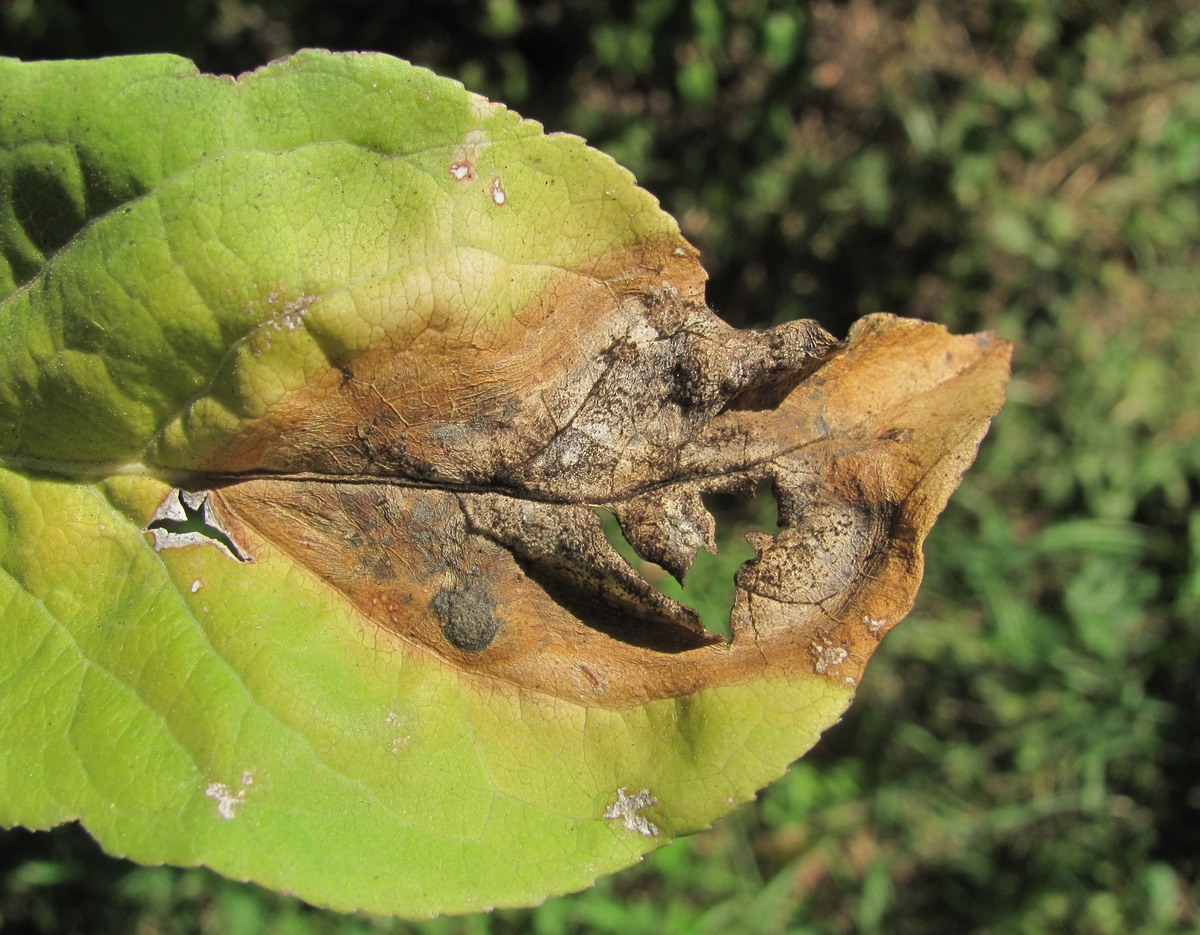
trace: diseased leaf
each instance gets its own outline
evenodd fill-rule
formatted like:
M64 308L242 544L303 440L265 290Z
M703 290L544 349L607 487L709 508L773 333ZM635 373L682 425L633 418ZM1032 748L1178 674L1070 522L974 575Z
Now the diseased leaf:
M200 863L331 906L416 916L526 903L584 885L676 835L701 829L775 778L841 715L878 640L910 609L922 570L921 544L1002 402L1009 347L991 334L955 338L937 326L876 314L839 343L811 321L737 332L703 305L704 271L673 221L609 158L388 56L306 52L236 79L204 76L172 56L0 66L0 629L0 823L43 827L79 819L109 851L146 862ZM597 510L613 513L634 550L681 578L715 534L702 494L751 491L766 481L778 499L780 532L752 536L756 557L740 569L728 643L646 582L607 542Z

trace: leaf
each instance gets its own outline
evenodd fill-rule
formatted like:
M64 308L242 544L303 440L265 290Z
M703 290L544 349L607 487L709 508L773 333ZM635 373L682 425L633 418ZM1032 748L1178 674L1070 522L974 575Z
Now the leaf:
M673 221L608 157L388 56L305 52L236 79L198 75L191 63L169 56L0 66L0 628L0 822L42 828L78 819L108 851L148 863L202 864L337 908L418 916L531 903L585 885L677 835L703 828L781 774L843 711L878 640L910 609L922 570L921 543L1002 402L1009 347L991 334L955 338L936 325L870 315L839 343L810 321L736 332L703 306L704 271ZM597 510L613 513L638 554L681 577L715 536L702 494L749 491L766 480L778 501L781 531L751 538L757 557L739 570L730 643L706 632L691 611L657 592L608 545Z

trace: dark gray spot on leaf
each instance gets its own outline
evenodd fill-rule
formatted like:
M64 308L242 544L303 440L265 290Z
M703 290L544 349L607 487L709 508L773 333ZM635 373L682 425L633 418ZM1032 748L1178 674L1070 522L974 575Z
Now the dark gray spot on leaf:
M482 582L468 579L463 583L437 591L430 604L430 608L440 623L443 634L452 645L467 652L478 653L488 648L494 640L501 622L496 618L494 600Z

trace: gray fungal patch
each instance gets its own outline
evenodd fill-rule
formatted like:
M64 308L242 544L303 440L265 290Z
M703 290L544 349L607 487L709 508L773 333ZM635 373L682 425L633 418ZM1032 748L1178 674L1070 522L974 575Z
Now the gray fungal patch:
M777 488L783 530L772 539L762 541L760 557L740 573L739 584L752 593L793 604L819 605L851 587L867 565L871 556L886 540L889 517L885 510L873 511L860 504L822 500L823 493L812 489L796 490Z
M435 491L426 491L417 494L411 499L405 528L407 537L415 544L421 557L420 577L427 578L463 567L466 538L466 526L459 500L454 496Z
M469 579L454 586L442 589L436 593L430 604L430 609L440 624L443 635L453 646L466 652L479 653L487 649L495 639L501 623L495 615L495 603L490 593L481 581Z

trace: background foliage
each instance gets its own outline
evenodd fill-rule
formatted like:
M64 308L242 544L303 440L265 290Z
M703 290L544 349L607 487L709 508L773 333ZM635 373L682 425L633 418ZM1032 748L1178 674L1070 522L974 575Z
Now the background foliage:
M956 330L994 328L1018 345L1011 399L928 546L928 576L917 611L880 648L848 717L756 805L586 892L527 911L417 924L338 916L200 871L137 867L102 856L79 830L0 833L0 929L6 932L271 933L927 933L1180 933L1200 930L1200 690L1200 10L1190 0L931 0L797 4L759 0L534 0L428 0L424 2L195 0L166 7L133 0L2 0L0 52L25 58L89 57L125 52L178 51L209 71L240 72L302 46L386 51L428 66L557 129L581 134L631 168L703 251L714 308L737 325L813 316L840 334L857 315L880 309L944 322Z

